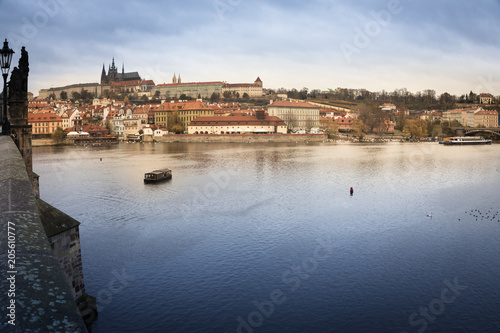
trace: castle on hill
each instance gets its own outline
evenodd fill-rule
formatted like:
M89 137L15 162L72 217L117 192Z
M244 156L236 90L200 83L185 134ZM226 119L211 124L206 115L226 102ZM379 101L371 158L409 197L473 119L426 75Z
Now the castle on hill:
M108 72L106 73L105 67L104 63L103 66L101 76L101 85L111 84L117 82L130 81L141 80L141 78L137 72L133 72L125 73L124 70L124 63L122 66L122 70L120 74L115 64L114 57L112 63L108 68Z

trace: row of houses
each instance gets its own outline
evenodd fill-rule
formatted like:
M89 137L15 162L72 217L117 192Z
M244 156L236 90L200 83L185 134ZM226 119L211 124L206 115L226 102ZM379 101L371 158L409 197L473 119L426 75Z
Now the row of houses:
M33 135L51 135L57 127L73 130L89 125L106 127L111 134L126 138L129 134L134 134L150 125L154 125L165 131L174 124L180 125L187 133L200 134L261 133L279 133L283 134L292 131L308 130L319 127L319 107L305 102L295 101L275 101L268 106L267 113L264 109L252 110L234 110L240 107L238 103L216 104L205 103L201 100L191 101L166 102L161 104L138 106L125 105L121 102L115 103L105 99L101 99L88 106L83 106L62 104L53 106L41 103L31 105L29 116L29 121L33 126Z
M442 112L442 120L447 121L451 123L455 121L465 127L482 127L491 128L498 127L499 123L499 112L492 110L485 110L480 107L476 108L456 109Z

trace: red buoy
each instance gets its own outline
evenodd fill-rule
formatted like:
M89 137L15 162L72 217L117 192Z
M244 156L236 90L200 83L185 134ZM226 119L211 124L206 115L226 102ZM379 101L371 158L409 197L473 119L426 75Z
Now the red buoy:
M350 187L350 194L353 195L354 189L353 191L353 187Z

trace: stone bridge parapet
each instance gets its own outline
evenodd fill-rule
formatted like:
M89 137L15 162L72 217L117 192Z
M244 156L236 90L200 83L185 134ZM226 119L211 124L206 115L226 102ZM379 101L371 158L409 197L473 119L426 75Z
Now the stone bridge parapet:
M0 136L0 294L0 331L5 332L88 332L81 317L58 261L54 256L41 222L31 181L28 176L26 165L16 145L10 136Z

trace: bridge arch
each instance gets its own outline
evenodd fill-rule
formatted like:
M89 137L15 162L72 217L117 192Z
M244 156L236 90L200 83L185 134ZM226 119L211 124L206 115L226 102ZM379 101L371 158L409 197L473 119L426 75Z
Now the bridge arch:
M485 133L492 134L500 138L500 130L482 129L473 129L469 130L465 130L465 136L473 136L479 133Z

